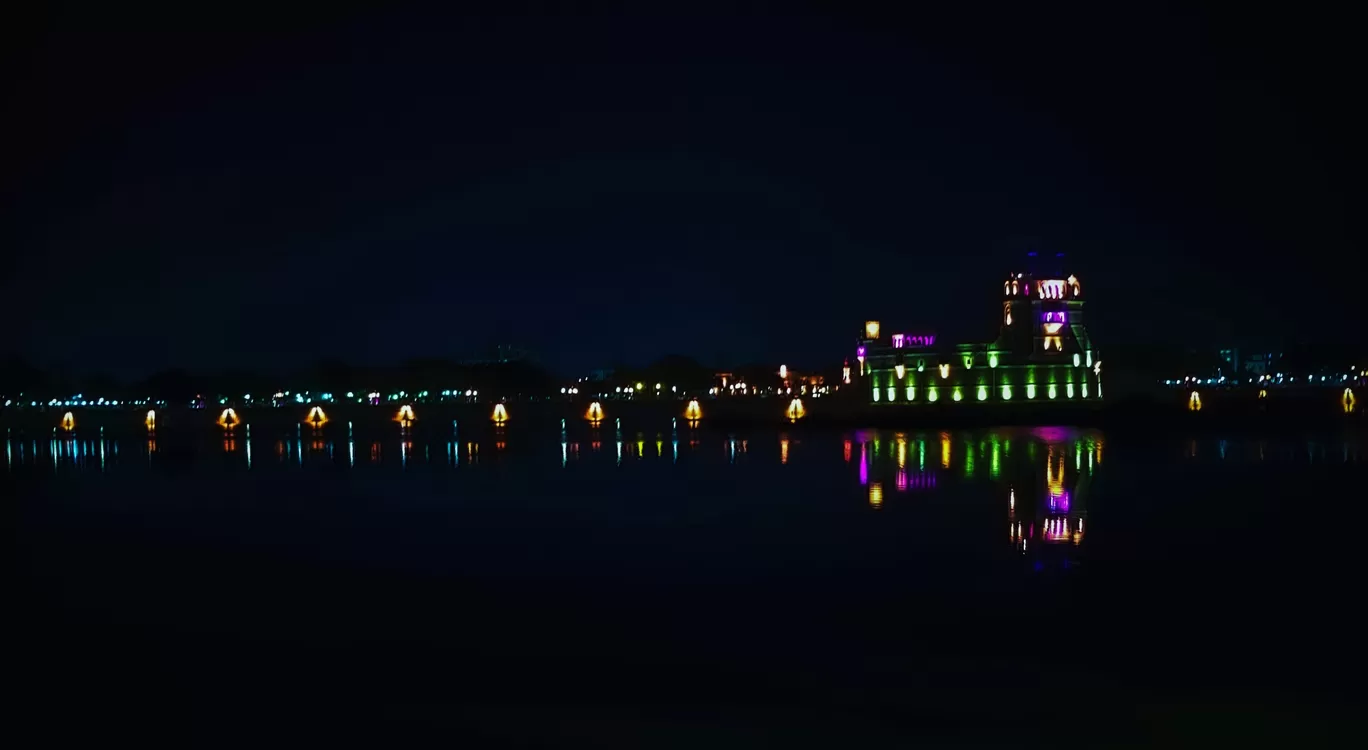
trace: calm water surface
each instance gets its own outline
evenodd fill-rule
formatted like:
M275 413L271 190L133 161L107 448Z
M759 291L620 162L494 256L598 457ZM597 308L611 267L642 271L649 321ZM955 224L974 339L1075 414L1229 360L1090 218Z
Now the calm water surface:
M1223 738L1311 737L1353 721L1363 660L1359 541L1368 447L1357 435L1205 436L1118 434L1053 427L970 431L720 432L663 429L486 434L451 442L407 442L392 434L345 442L269 436L192 444L88 440L7 442L4 474L17 541L27 694L34 716L79 714L119 730L164 732L198 745L271 730L302 741L402 734L564 746L876 744L915 735L1092 745L1139 738L1161 741L1207 731Z

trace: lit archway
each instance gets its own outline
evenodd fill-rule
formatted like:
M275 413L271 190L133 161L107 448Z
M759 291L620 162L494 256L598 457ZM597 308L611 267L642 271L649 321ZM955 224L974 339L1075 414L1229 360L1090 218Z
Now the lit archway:
M231 430L240 424L240 420L238 416L232 408L225 408L221 413L217 421L218 425L226 430Z

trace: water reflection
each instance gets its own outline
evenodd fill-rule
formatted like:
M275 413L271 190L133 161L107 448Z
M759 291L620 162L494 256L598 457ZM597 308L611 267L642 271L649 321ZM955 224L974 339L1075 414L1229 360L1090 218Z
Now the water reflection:
M871 508L878 510L883 506L883 491L881 482L874 482L869 485L868 497Z
M688 431L684 447L672 432L667 456L664 432L617 433L612 453L605 450L595 430L571 427L565 432L552 429L541 435L476 429L461 442L449 436L436 445L409 435L362 442L362 470L367 466L414 473L435 471L484 472L491 468L478 462L481 449L498 451L495 466L556 467L575 472L612 471L629 456L634 475L652 481L675 481L719 471L738 480L751 475L787 488L786 483L838 479L850 494L822 494L822 502L841 502L862 510L880 510L880 524L896 513L926 513L928 500L962 502L978 493L1006 517L1010 543L1018 553L1067 556L1087 538L1089 494L1106 458L1106 439L1098 431L1049 428L970 431L860 431L842 434L803 431L800 427L765 433ZM6 472L39 474L158 472L189 462L202 465L207 473L231 467L253 471L299 471L314 466L357 467L356 440L347 439L345 448L317 433L306 444L295 434L262 436L256 432L278 459L263 466L253 464L254 439L247 431L214 434L195 446L138 434L135 453L146 450L146 460L119 463L119 440L80 440L73 436L36 440L6 439ZM1146 445L1156 452L1143 458L1181 465L1196 462L1215 467L1265 463L1321 467L1365 462L1364 442L1352 434L1310 438L1177 437ZM447 461L430 462L430 454L446 447ZM766 475L765 470L782 466L785 471ZM748 450L751 439L757 440L754 455Z

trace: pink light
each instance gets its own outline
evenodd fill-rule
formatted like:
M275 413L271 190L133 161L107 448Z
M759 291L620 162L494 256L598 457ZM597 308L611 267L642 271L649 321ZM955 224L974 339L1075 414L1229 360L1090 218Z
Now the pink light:
M894 334L891 336L894 348L902 348L904 345L904 334Z

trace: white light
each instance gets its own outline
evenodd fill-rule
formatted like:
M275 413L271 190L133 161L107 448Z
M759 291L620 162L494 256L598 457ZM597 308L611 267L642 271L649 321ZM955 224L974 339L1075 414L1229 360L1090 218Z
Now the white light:
M560 390L560 391L562 394L566 394L567 393L567 389L564 387L563 386Z

